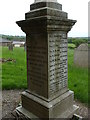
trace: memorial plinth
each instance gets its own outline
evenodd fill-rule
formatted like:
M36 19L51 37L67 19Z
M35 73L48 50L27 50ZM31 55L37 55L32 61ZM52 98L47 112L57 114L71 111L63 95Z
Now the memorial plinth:
M68 47L67 34L75 23L77 21L68 19L68 17L67 13L62 11L62 5L56 2L56 0L48 0L48 2L44 0L40 1L41 0L36 0L36 2L30 6L30 12L26 13L25 16L25 20L16 22L26 34L26 38L27 58L27 75L28 89L24 92L22 94L21 98L22 102L22 106L19 108L17 108L18 111L30 118L71 118L75 112L76 112L77 108L74 104L73 106L74 93L68 89L68 79L67 58L67 49Z

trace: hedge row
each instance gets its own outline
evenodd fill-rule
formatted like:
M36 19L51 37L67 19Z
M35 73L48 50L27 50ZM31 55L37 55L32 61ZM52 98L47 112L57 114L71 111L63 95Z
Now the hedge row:
M84 43L88 43L88 38L68 38L68 43L76 44L75 45L77 48L80 44Z

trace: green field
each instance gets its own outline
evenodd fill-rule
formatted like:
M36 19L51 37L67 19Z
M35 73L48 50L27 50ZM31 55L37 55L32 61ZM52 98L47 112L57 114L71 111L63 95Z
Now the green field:
M74 91L75 97L75 98L80 100L81 102L88 103L88 69L86 68L82 68L76 67L73 63L74 54L74 50L70 49L68 51L68 84L70 89Z
M73 43L69 44L68 43L68 48L74 49L76 47L75 44L71 44Z
M26 70L26 55L24 51L24 48L14 48L14 51L9 51L8 48L4 47L3 46L2 53L2 58L7 58L5 59L10 58L16 60L16 62L11 62L3 63L2 66L2 85L3 89L17 89L26 88L27 84L26 79L26 73L27 75Z
M3 46L2 53L2 57L1 56L0 54L0 58L5 58L7 58L5 59L11 58L17 61L15 62L11 62L3 63L2 66L2 85L3 89L26 89L27 87L27 79L26 75L27 77L26 64L26 53L24 52L24 48L14 48L14 50L13 51L9 51L8 48L4 47ZM75 98L81 101L81 102L88 103L88 69L84 68L78 68L73 65L73 59L74 53L74 49L68 49L68 82L69 88L75 92Z

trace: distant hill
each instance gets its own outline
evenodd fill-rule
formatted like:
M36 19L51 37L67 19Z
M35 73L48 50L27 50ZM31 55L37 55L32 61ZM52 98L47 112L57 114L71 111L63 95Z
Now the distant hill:
M88 42L89 38L87 37L68 37L68 42L72 42L78 40L79 41L83 41Z
M1 36L2 36L3 39L6 39L12 41L25 41L26 40L25 36L15 36L5 35L0 35Z
M3 39L5 39L13 41L25 41L26 39L26 37L24 36L17 36L7 35L0 35L1 36L2 36ZM68 42L70 42L74 40L83 40L88 41L88 37L68 37ZM89 38L89 40L90 40L90 39Z
M67 37L70 39L85 39L85 40L89 38L87 37Z

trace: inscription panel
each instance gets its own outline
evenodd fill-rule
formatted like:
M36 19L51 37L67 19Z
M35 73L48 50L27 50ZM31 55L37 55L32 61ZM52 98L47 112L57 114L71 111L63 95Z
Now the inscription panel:
M59 32L55 33L55 32L52 34L53 33L49 34L49 38L48 47L49 48L48 53L48 62L49 60L48 67L49 71L48 75L49 79L49 95L52 96L58 93L60 93L60 91L67 87L67 78L68 80L67 75L67 37L66 33L57 33Z
M47 93L48 95L47 89L48 85L47 84L47 70L48 72L47 67L48 63L47 62L47 41L46 36L42 35L44 34L37 35L39 34L33 34L35 35L28 36L27 41L27 66L28 82L28 89L32 92L39 95L46 97L48 96Z

